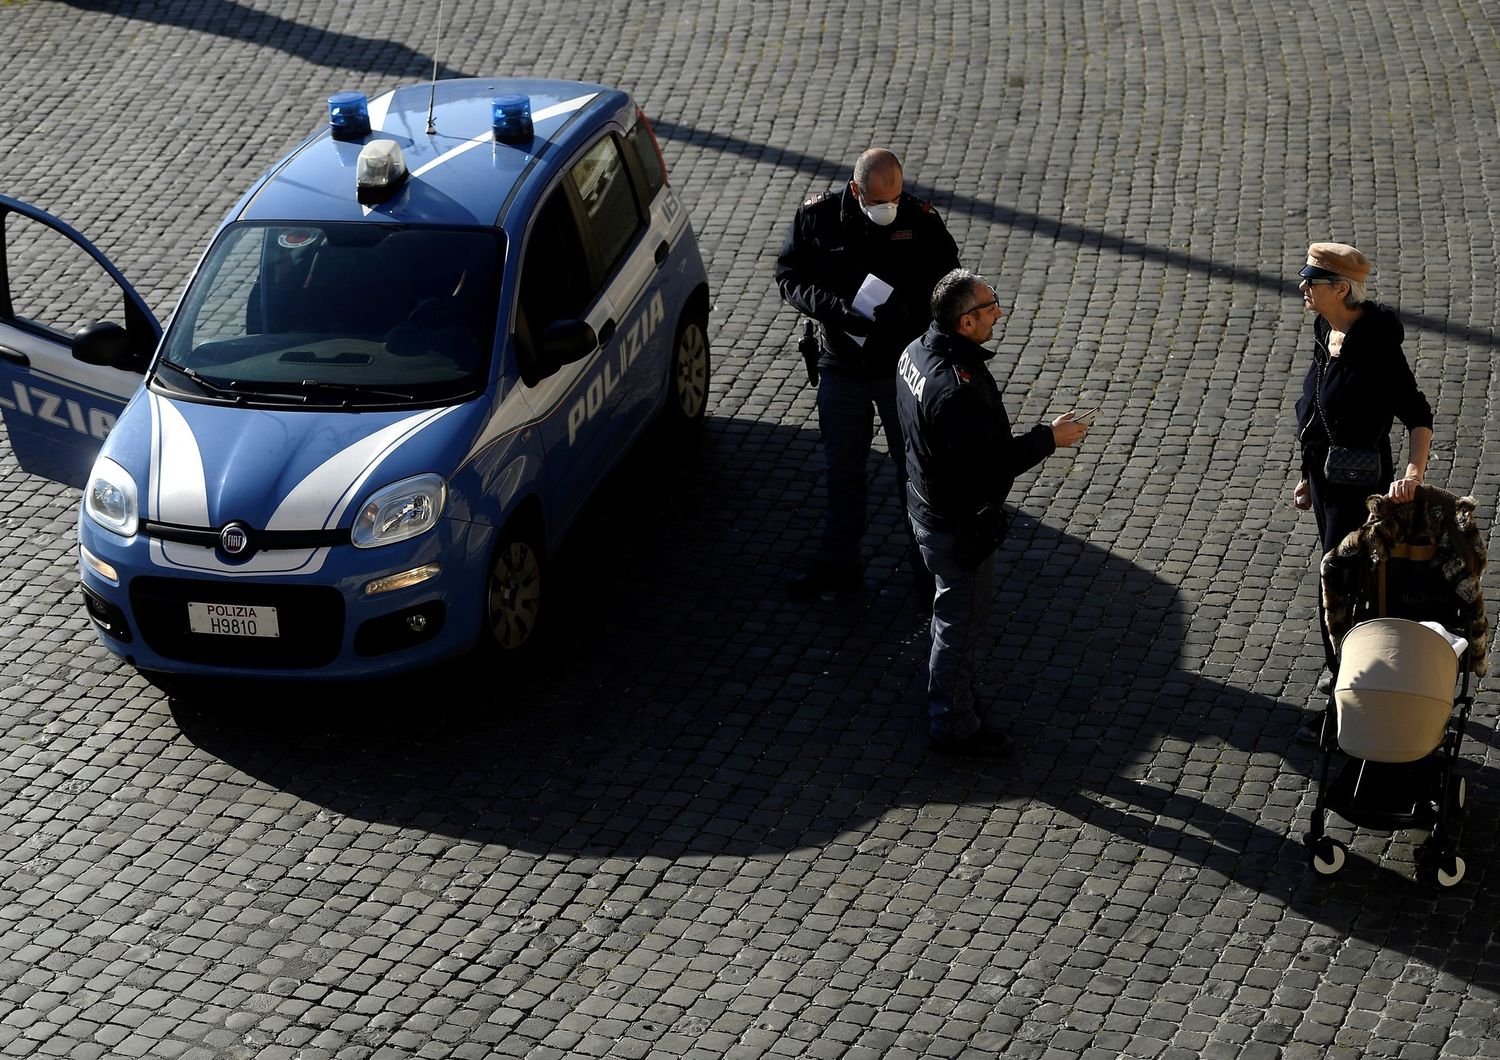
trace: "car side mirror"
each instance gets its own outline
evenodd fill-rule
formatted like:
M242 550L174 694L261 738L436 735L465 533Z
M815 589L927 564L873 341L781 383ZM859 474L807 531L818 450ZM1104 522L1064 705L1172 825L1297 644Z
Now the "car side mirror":
M585 321L574 319L563 319L550 324L543 332L537 345L536 362L534 376L538 382L554 373L562 366L580 361L592 354L599 347L598 338L593 328Z
M130 371L140 371L127 330L120 324L112 322L99 322L82 327L72 338L71 349L73 358L85 364L110 367Z

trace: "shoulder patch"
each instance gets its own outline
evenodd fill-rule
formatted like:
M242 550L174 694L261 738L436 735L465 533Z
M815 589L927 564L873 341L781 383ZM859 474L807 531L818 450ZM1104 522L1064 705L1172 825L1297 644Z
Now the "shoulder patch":
M930 201L920 201L919 206L923 213L930 213L934 210Z
M955 374L960 384L967 384L972 382L972 375L964 368L955 366L954 369Z
M833 193L825 191L809 198L804 201L803 206L810 206L826 199Z

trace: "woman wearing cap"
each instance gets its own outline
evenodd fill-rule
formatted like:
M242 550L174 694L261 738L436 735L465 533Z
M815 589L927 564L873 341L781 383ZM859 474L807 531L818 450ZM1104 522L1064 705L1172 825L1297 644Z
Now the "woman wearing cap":
M1310 245L1300 287L1306 309L1313 314L1313 356L1296 409L1302 476L1294 489L1294 506L1315 511L1323 554L1367 519L1366 497L1389 484L1388 495L1398 502L1410 502L1423 479L1432 438L1433 415L1429 402L1417 384L1402 349L1404 329L1393 309L1366 299L1366 283L1373 266L1368 258L1350 245L1322 241ZM1330 447L1378 452L1378 478L1352 485L1329 482L1325 467ZM1408 460L1402 477L1395 477L1389 431L1398 417L1409 432ZM1319 593L1319 624L1330 674L1335 660L1323 620L1321 593ZM1326 693L1330 678L1325 675L1318 688Z

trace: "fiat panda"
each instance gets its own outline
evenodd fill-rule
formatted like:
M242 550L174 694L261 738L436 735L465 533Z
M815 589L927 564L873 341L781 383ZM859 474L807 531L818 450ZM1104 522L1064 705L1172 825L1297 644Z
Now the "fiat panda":
M501 654L526 650L546 606L547 564L572 521L619 456L656 420L687 432L704 417L709 390L708 281L695 237L648 121L626 92L594 84L530 79L453 79L367 97L346 92L329 99L329 121L252 183L218 228L164 330L117 269L78 232L36 207L0 197L0 227L10 268L0 274L0 409L22 465L82 486L78 549L84 607L105 646L148 673L306 678L369 677L432 663L486 641Z

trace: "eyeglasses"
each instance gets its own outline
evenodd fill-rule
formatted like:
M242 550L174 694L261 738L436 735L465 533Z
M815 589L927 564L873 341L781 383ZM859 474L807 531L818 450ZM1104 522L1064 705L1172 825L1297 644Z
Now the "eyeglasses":
M998 300L993 299L972 306L965 310L962 315L974 313L993 307L998 307Z

